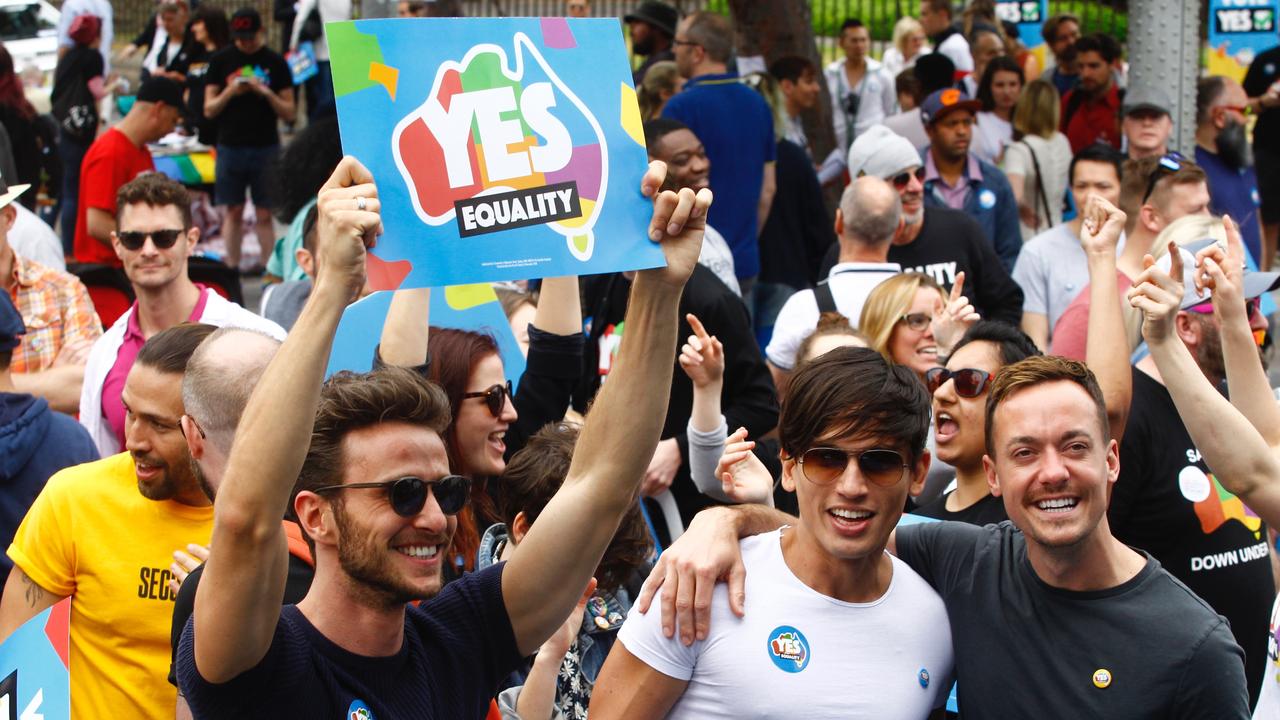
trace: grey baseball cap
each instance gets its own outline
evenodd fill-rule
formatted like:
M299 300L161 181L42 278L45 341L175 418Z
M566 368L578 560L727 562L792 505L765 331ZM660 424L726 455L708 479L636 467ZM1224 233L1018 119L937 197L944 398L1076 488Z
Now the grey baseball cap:
M1127 116L1132 113L1140 111L1154 111L1166 115L1171 115L1172 102L1169 95L1161 88L1146 84L1136 87L1132 87L1127 91L1123 105L1123 115Z

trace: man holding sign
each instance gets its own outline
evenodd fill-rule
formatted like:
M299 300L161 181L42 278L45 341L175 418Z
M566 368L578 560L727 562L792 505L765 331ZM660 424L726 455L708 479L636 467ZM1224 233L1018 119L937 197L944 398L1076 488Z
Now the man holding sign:
M342 311L364 282L366 248L381 230L379 194L367 169L347 157L321 192L318 247L322 260L315 288L293 331L268 368L247 407L216 502L213 543L190 625L178 653L178 681L196 718L253 715L325 717L363 713L371 717L483 717L500 680L560 626L580 596L624 512L630 507L661 430L666 398L650 389L671 384L674 350L639 352L640 348L675 348L679 293L697 261L711 192L658 192L667 169L656 162L642 180L642 193L655 199L649 237L661 241L668 266L637 275L616 381L601 393L582 432L568 478L510 562L466 576L440 591L441 561L469 492L467 481L451 474L441 434L449 420L444 393L404 369L384 369L365 375L340 374L321 388L327 357ZM292 507L315 549L317 575L302 603L279 610L287 559L280 519L292 498ZM408 602L435 597L422 608Z

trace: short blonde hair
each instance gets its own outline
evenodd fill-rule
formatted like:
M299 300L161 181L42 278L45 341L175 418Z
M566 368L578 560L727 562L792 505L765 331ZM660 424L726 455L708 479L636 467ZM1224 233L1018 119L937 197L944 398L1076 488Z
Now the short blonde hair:
M1036 78L1027 84L1014 109L1013 124L1015 132L1021 136L1035 135L1045 139L1049 139L1058 131L1061 105L1059 93L1052 83Z
M930 276L915 272L905 272L887 279L876 286L867 297L861 312L858 328L871 342L871 348L877 351L889 362L896 362L889 352L889 344L898 322L909 310L918 291L923 288L933 288L945 299L943 288Z
M906 51L905 46L908 36L916 32L924 33L923 27L916 18L909 16L902 16L894 26L892 37L892 43L906 59Z

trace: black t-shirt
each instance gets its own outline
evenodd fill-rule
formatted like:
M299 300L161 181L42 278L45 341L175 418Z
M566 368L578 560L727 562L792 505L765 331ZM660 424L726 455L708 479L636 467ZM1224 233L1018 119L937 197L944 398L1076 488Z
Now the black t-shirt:
M958 511L951 511L946 508L946 500L952 493L948 492L914 509L911 514L943 520L955 521L975 525L995 524L1009 520L1001 499L989 494L971 505Z
M186 114L189 126L197 129L198 138L202 144L211 145L216 144L216 119L204 118L205 89L210 60L213 54L201 44L193 43L191 47L170 65L171 70L182 73L186 78L187 99Z
M1234 642L1225 620L1148 556L1146 566L1130 580L1107 590L1076 592L1053 587L1040 580L1029 563L1024 535L1009 522L981 527L951 522L926 522L897 528L897 555L932 585L946 603L956 658L959 707L964 718L1167 718L1244 719L1249 713L1241 649Z
M92 78L102 76L105 71L102 55L98 50L78 45L70 49L58 62L55 70L53 87L50 99L55 106L62 95L70 90L74 84L87 84Z
M1016 326L1020 323L1024 296L1021 287L1010 277L978 223L966 213L948 208L925 207L922 228L914 241L905 245L891 245L887 261L898 263L904 272L913 271L931 276L949 292L959 272L965 272L964 293L984 319L999 320ZM838 243L828 251L821 270L821 277L826 277L838 261Z
M260 147L278 144L277 115L266 98L254 92L250 92L231 98L218 117L217 143L223 145L247 147ZM210 60L206 75L206 83L220 92L236 75L247 74L257 75L277 94L292 87L292 75L286 62L281 55L265 47L252 54L245 54L232 44L216 52Z
M1112 533L1126 544L1149 551L1165 568L1229 620L1237 641L1245 651L1251 697L1256 697L1265 670L1270 610L1275 591L1268 549L1267 529L1260 519L1221 486L1201 459L1166 388L1135 367L1130 412L1120 452L1121 473L1114 488L1108 512Z
M201 678L194 665L193 618L184 631L178 653L178 683L195 717L228 718L343 718L350 717L443 719L484 718L501 680L518 667L522 661L502 596L502 563L455 580L422 607L407 606L401 651L389 657L367 657L348 652L322 635L293 604L284 606L270 648L259 664L226 683L214 685Z
M1280 80L1280 47L1275 47L1257 55L1249 67L1242 84L1247 95L1252 98L1264 95L1271 85ZM1254 130L1254 146L1275 152L1280 151L1280 108L1273 107L1263 110L1258 117Z
M818 268L828 249L836 243L832 222L823 204L821 186L808 155L800 146L787 140L780 140L777 145L776 166L777 190L770 212L761 232L759 240L761 267L758 282L784 284L796 290L812 287L818 280Z
M196 594L205 565L201 564L191 571L182 584L175 600L171 633L171 665L167 681L176 686L176 661L178 648L182 632L193 612ZM283 604L290 605L300 602L305 596L310 587L314 574L314 567L291 553L288 560L288 572L283 600Z

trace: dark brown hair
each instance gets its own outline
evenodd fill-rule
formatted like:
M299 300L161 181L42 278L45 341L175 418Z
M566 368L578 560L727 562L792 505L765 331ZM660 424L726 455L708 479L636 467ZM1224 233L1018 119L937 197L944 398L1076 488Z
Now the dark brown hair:
M790 379L786 397L782 405L778 428L781 448L788 457L797 457L812 447L819 438L834 434L840 436L876 434L893 440L907 453L913 463L921 457L926 443L931 414L929 395L913 371L904 366L889 363L875 351L867 348L838 347L809 362L800 365Z
M368 373L338 372L327 380L322 387L309 448L293 492L295 499L299 492L342 483L345 470L343 440L351 432L386 422L399 422L417 426L443 434L451 419L448 403L442 390L411 370L388 365Z
M561 422L547 425L533 435L525 446L512 457L501 477L502 492L497 501L501 519L510 529L518 513L523 512L527 521L531 525L561 487L568 473L579 432L578 425ZM633 504L623 517L617 531L607 547L594 575L598 582L598 590L608 592L623 586L634 572L645 566L652 544L638 502Z
M853 327L848 318L838 312L826 312L820 314L815 329L801 341L795 356L797 366L807 358L814 342L822 337L831 336L846 336L858 339L868 347L872 346L870 340L862 333Z
M191 357L202 342L217 329L214 325L199 323L183 322L156 334L147 340L136 356L135 362L167 374L183 374Z
M139 176L120 187L116 195L117 219L117 230L125 207L129 205L143 204L157 208L173 206L179 210L184 230L190 228L192 223L190 195L183 185L159 173L151 172Z
M1065 381L1077 384L1087 392L1095 404L1103 441L1111 438L1105 400L1094 375L1084 363L1057 356L1033 356L1002 368L997 373L989 389L985 410L985 437L986 453L991 457L996 457L994 442L995 425L994 414L1000 403L1023 390L1050 382Z

